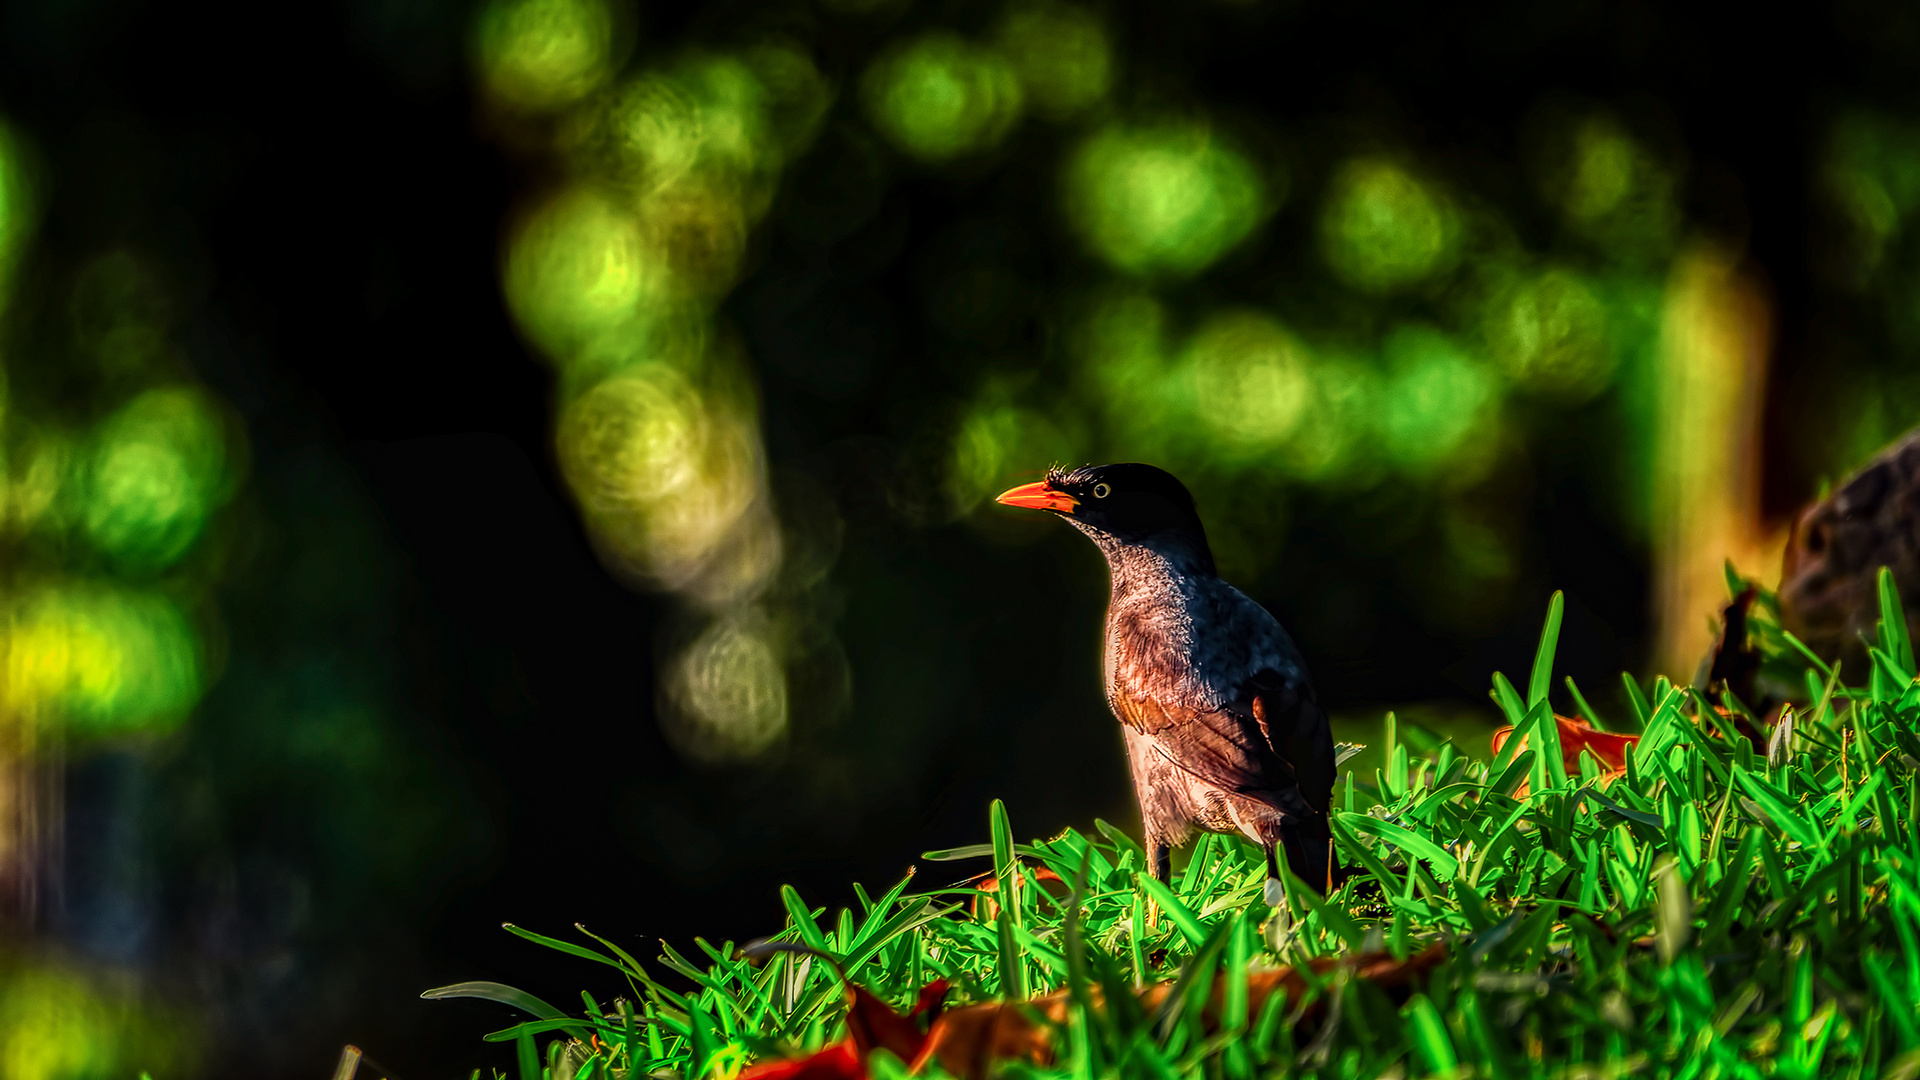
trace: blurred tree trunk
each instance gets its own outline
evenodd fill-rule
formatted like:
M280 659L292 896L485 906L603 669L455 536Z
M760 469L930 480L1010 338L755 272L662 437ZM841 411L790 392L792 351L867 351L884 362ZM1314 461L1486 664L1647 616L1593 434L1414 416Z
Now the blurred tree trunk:
M1698 243L1676 258L1667 287L1662 317L1654 456L1653 508L1655 665L1678 683L1690 682L1712 642L1712 620L1727 598L1723 565L1729 558L1743 571L1769 580L1778 573L1780 538L1767 536L1760 519L1761 420L1772 322L1768 301L1758 282L1740 268L1740 253L1709 243Z

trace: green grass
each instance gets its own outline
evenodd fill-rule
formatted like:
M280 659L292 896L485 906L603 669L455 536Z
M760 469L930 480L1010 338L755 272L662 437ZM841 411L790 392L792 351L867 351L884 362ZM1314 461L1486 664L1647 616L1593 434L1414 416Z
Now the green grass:
M854 980L903 1010L930 979L951 979L955 1003L1070 990L1069 1021L1055 1032L1056 1066L1008 1063L1005 1074L1036 1077L1913 1077L1920 1074L1920 685L1898 600L1885 578L1881 623L1862 686L1806 657L1757 603L1751 639L1765 658L1764 679L1799 690L1789 735L1765 751L1701 722L1715 707L1746 707L1657 679L1651 692L1627 679L1630 716L1602 717L1610 729L1643 732L1624 777L1600 791L1592 758L1564 768L1548 699L1561 602L1556 595L1525 690L1496 675L1495 706L1546 750L1487 760L1450 742L1422 754L1397 739L1371 784L1348 777L1335 794L1334 827L1342 861L1360 871L1325 900L1293 881L1286 912L1262 903L1263 864L1257 849L1234 837L1202 836L1170 890L1149 879L1136 841L1108 823L1017 846L1003 805L992 805L989 843L926 858L979 860L936 878L1000 868L996 914L969 889L914 890L914 877L829 916L786 887L784 940L834 956ZM486 1037L519 1044L521 1080L661 1074L727 1076L749 1061L805 1053L844 1035L845 993L832 964L783 952L754 965L729 942L642 962L592 934L570 942L514 932L604 966L581 971L604 996L570 1015L504 986L474 983L429 994L494 997L537 1017ZM1337 973L1311 984L1306 999L1247 1008L1247 972L1309 958L1383 949L1407 957L1438 941L1448 957L1417 993L1398 1003L1369 983ZM1097 1010L1087 988L1115 1001L1125 988L1164 980L1222 989L1221 1017L1190 1008ZM1032 883L1041 866L1072 886L1061 898ZM1288 1021L1318 1001L1325 1024L1297 1029ZM892 1059L875 1059L876 1077L899 1072ZM1004 872L1018 859L1023 888ZM1577 709L1570 680L1562 713Z

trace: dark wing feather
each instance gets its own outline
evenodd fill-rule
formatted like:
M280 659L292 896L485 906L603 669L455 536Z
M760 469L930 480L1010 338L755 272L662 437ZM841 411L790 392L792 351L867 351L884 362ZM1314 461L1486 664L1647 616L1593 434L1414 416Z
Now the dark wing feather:
M1162 702L1153 699L1126 697L1115 703L1123 721L1152 737L1156 750L1174 766L1218 790L1257 798L1289 812L1299 812L1298 798L1291 795L1300 786L1293 767L1277 752L1251 710L1229 708L1212 710Z
M1328 719L1314 698L1311 688L1290 677L1265 669L1248 681L1248 709L1278 757L1288 764L1307 803L1323 815L1328 811L1335 774L1335 750Z

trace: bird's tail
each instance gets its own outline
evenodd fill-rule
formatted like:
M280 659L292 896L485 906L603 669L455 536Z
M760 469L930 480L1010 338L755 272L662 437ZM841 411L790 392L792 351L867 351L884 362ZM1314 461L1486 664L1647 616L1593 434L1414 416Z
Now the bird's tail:
M1283 840L1289 869L1300 879L1324 894L1331 892L1337 883L1337 865L1333 857L1332 836L1324 818L1316 813L1308 817L1289 817L1283 827ZM1274 846L1267 847L1270 878L1277 877L1277 866Z

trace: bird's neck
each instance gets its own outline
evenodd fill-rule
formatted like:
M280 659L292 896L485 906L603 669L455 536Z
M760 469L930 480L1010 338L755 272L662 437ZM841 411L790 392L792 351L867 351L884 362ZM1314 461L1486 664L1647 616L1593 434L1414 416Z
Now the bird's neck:
M1214 562L1203 541L1196 543L1178 533L1162 533L1143 543L1124 542L1107 535L1089 532L1105 556L1110 570L1113 599L1116 604L1154 600L1173 601L1179 582L1215 576Z

